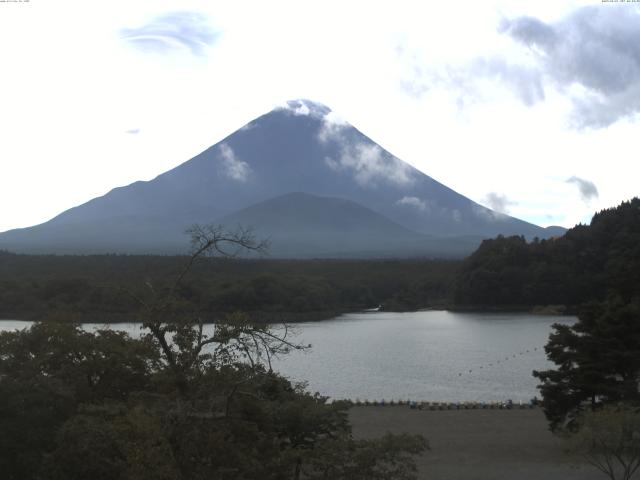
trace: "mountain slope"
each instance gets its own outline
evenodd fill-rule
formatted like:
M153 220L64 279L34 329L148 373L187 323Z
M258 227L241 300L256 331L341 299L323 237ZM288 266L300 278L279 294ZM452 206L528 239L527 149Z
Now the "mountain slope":
M479 244L480 238L467 238L444 242L440 239L416 233L352 201L331 197L322 197L298 192L281 196L258 203L222 218L221 223L232 229L237 226L250 227L257 235L270 239L269 255L280 257L395 257L401 251L403 256L461 256L470 252Z
M42 225L0 234L0 247L18 251L68 253L107 252L174 253L185 249L188 241L182 232L193 223L212 223L246 207L294 191L316 195L349 199L410 230L431 236L470 236L491 237L501 233L545 237L550 236L543 228L494 212L471 201L396 158L353 127L336 119L328 108L308 101L297 101L262 116L190 160L148 182L139 182L115 189L103 196L66 211Z

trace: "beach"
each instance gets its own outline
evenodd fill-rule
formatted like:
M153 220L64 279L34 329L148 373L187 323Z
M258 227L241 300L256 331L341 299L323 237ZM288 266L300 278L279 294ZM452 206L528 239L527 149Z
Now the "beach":
M367 406L350 408L350 418L356 438L369 438L391 433L423 434L431 448L418 461L419 479L440 480L600 480L605 476L586 462L567 453L562 440L553 435L548 429L547 422L541 409L483 410L424 410L412 409L406 406Z

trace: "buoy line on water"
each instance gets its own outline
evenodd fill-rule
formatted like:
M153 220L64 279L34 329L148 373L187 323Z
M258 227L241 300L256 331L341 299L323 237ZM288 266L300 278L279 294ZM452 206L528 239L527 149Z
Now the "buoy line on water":
M539 400L535 397L526 403L521 401L515 402L509 399L505 401L481 402L476 401L464 402L434 402L405 400L375 401L354 399L333 400L333 402L345 402L351 407L367 407L371 406L378 407L384 407L405 406L412 409L436 411L441 410L480 410L484 409L503 410L526 409L533 409L539 406Z
M535 396L527 402L520 401L516 402L510 399L502 401L493 401L487 402L475 401L453 402L437 402L405 400L361 400L358 398L354 399L330 399L329 402L344 402L351 406L408 406L412 409L425 410L458 410L481 409L532 409L539 406L539 400ZM470 374L477 370L489 369L513 360L528 354L540 351L544 351L544 347L536 346L516 353L510 354L498 360L468 370L468 374ZM455 378L461 377L467 373L459 372Z
M475 371L493 368L517 358L523 356L527 354L536 352L540 351L544 351L544 347L537 346L512 354L507 355L503 360L502 358L490 363L480 365L474 368L467 369L469 371L464 371L458 372L457 376L460 377L471 374Z

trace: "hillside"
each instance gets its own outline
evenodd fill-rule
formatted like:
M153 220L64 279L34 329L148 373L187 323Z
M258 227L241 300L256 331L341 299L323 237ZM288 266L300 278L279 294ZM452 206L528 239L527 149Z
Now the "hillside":
M463 262L455 284L454 298L457 305L488 306L511 305L578 305L588 301L603 300L609 293L620 297L626 302L640 295L640 198L635 198L614 208L604 210L594 215L590 225L578 225L559 238L529 242L521 237L500 237L482 242L478 250Z
M301 193L291 193L250 206L221 219L221 223L230 227L239 226L249 227L270 240L269 256L295 258L312 257L352 258L395 257L400 252L405 256L423 256L460 257L472 252L480 242L480 237L457 237L447 242L436 237L419 234L391 221L387 218L352 201L329 197L323 197Z

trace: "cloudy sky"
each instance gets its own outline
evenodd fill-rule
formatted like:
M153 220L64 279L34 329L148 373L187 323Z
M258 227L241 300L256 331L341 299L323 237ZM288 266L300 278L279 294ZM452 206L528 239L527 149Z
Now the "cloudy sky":
M0 1L0 231L41 223L64 210L134 181L150 179L185 161L263 113L294 98L307 98L323 103L395 155L462 194L489 207L538 224L570 226L589 221L591 213L640 194L640 148L640 3L602 1L460 1L456 2L260 1L119 0L101 1Z

